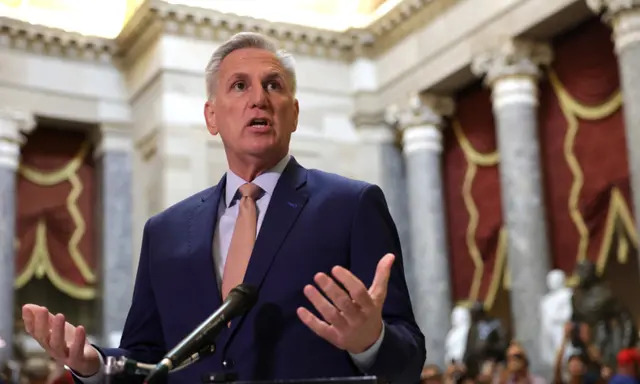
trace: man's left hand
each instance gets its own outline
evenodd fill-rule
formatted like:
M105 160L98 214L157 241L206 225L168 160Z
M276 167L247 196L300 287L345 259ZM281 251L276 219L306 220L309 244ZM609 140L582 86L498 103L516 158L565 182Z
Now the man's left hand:
M382 316L382 309L387 293L388 283L392 266L395 258L393 254L387 254L378 263L373 283L369 289L361 281L345 268L338 266L332 268L332 275L345 289L341 288L333 278L323 273L315 274L314 281L330 300L326 299L314 285L305 286L304 293L325 320L320 319L303 307L298 308L297 313L302 322L318 335L337 347L353 354L362 353L371 347L380 336L383 327Z

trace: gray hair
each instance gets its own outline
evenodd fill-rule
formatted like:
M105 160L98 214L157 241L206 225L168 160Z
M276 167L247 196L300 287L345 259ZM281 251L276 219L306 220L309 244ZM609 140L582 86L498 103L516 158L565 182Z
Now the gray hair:
M296 82L295 63L292 55L283 50L278 50L275 43L270 39L260 33L252 32L241 32L234 35L214 51L205 69L207 98L208 100L212 100L217 83L220 66L224 58L236 50L247 48L254 48L267 50L275 55L285 70L290 80L293 94L296 92Z

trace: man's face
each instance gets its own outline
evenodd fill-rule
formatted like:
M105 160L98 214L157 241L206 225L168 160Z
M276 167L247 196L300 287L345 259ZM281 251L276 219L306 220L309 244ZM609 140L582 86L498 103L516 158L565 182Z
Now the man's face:
M526 355L524 351L519 346L513 345L507 349L506 357L507 363L507 367L508 371L513 373L522 371L526 369Z
M569 359L568 364L568 370L569 374L573 377L579 377L585 374L586 368L585 364L582 361L578 356L573 356Z
M230 161L250 157L254 157L276 161L285 156L288 151L291 133L296 130L298 117L298 102L293 95L292 85L285 70L275 55L268 51L254 48L246 48L234 51L223 59L220 66L217 82L212 90L213 98L205 104L205 116L209 130L213 135L220 134Z

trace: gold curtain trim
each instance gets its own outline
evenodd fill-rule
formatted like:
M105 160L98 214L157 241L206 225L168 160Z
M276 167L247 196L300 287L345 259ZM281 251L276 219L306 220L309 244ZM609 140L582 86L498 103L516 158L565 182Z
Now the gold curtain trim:
M26 285L33 277L40 279L46 275L56 288L73 298L81 300L90 300L95 298L96 294L94 288L78 286L74 283L67 280L58 273L54 267L51 261L46 238L47 229L45 221L41 218L37 223L35 243L27 265L23 272L17 277L14 283L15 288L19 289Z
M466 243L470 257L474 266L473 278L469 294L469 301L476 301L478 298L484 273L484 262L476 241L476 233L479 220L479 214L474 200L472 194L472 187L478 166L488 167L497 165L499 158L497 151L489 153L482 153L476 150L466 136L459 121L453 120L452 125L455 136L463 151L467 166L462 187L462 196L469 218L466 234ZM492 280L496 278L492 275L492 279L491 285L495 284Z
M507 232L504 226L500 228L497 248L496 251L496 258L488 291L485 300L485 307L488 311L493 307L500 285L500 281L503 275L505 276L505 281L507 273L505 269L507 249Z
M453 120L453 127L455 135L462 149L467 160L479 166L495 166L499 161L499 153L496 151L489 153L482 153L475 149L468 138L466 137L458 120Z
M580 194L584 183L584 176L574 151L574 146L579 127L578 117L585 120L599 120L611 115L622 106L622 96L619 90L601 104L594 106L585 105L571 96L553 70L548 70L548 78L558 98L561 110L567 122L567 131L564 142L564 155L573 177L568 203L569 214L579 234L579 240L576 260L580 262L586 259L589 242L589 232L578 206Z
M89 142L85 141L71 160L65 165L53 171L40 171L32 167L20 164L18 171L27 180L37 185L46 186L52 186L68 180L71 185L71 190L66 200L66 206L72 220L75 225L75 228L68 243L68 251L71 258L85 280L89 283L94 283L96 279L95 275L84 259L79 249L79 244L86 230L86 226L83 218L77 203L79 197L83 190L83 186L77 172L82 164L89 150Z
M615 187L611 192L610 202L604 229L604 234L597 262L597 270L599 274L603 273L608 261L614 237L617 235L619 240L618 259L622 264L626 263L626 257L628 253L628 245L625 235L616 231L616 223L619 221L622 225L627 237L631 240L632 244L637 248L639 243L638 236L635 230L633 217L629 208L619 188ZM624 251L626 246L627 252Z

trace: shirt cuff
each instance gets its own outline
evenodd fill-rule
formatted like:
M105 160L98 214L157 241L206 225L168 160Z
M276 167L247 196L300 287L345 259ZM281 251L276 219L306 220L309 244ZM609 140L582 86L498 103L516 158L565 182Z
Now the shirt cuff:
M383 340L385 333L385 325L383 321L382 329L379 337L373 345L366 350L360 353L355 354L349 353L353 361L358 368L365 374L373 365L376 359L379 350Z
M104 371L105 363L101 353L98 351L100 358L100 367L97 373L91 376L86 377L80 375L71 369L69 367L69 370L77 380L84 384L100 384L104 382Z

